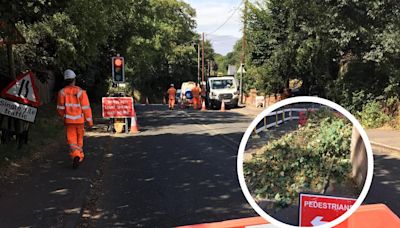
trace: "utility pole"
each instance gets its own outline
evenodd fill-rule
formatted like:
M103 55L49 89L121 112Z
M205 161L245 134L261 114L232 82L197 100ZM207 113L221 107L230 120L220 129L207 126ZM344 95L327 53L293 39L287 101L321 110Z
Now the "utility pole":
M210 64L211 62L208 58L207 63L207 78L211 76L211 69Z
M15 79L16 77L15 64L14 60L12 44L6 44L7 52L9 67L9 76L11 79Z
M198 61L198 73L197 82L200 82L200 42L198 39L198 44L197 48L198 56L197 63Z
M204 31L202 34L202 83L204 80Z
M242 47L242 52L241 56L240 67L241 71L240 72L240 104L243 104L243 73L245 61L245 57L246 41L246 37L247 19L247 0L244 0L244 4L243 21L244 23L243 28Z

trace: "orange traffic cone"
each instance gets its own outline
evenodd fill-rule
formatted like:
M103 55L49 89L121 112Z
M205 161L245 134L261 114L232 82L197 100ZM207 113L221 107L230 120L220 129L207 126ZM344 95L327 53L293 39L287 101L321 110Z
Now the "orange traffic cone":
M137 123L136 119L136 115L135 117L132 117L131 120L131 125L130 132L131 134L135 134L139 132Z
M225 104L223 100L222 102L220 111L223 112L225 112Z
M206 111L206 107L205 102L203 99L201 111Z

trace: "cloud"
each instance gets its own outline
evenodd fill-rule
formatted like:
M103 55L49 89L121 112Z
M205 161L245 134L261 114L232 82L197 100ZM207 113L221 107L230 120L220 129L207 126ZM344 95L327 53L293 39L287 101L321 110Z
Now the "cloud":
M209 35L205 37L207 38L206 39L210 40L216 53L223 54L221 55L225 55L229 52L233 51L233 47L235 44L240 38L234 36L228 35Z
M240 0L222 0L218 1L212 0L184 0L188 3L196 10L197 15L196 17L197 27L196 31L199 33L212 33L205 38L211 40L213 46L217 53L224 54L233 50L233 46L237 40L241 37L241 30L242 26L241 17L241 9L236 9L242 1ZM231 15L233 16L222 27L218 29Z

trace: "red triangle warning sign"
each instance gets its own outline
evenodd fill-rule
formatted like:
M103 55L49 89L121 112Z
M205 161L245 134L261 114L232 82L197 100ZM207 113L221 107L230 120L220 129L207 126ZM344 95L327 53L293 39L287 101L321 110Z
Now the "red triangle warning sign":
M40 105L40 98L38 93L37 88L35 85L35 81L33 77L33 74L30 70L29 72L18 75L17 79L12 82L1 92L1 96L7 98L24 103L25 104L29 104L36 107Z

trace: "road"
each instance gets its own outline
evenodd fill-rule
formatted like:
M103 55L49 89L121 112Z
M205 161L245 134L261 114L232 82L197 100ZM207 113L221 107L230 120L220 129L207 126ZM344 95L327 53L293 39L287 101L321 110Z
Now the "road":
M2 183L0 189L0 223L2 227L168 227L256 216L243 196L237 179L236 166L237 149L244 131L252 120L252 116L242 114L240 109L226 112L212 111L203 112L188 110L167 110L166 106L137 106L139 128L142 132L136 135L111 135L100 130L87 133L85 148L86 152L86 160L78 170L73 170L64 149L55 151L44 160L31 165L18 167L15 177ZM376 154L375 178L367 199L368 203L385 203L400 216L399 158L383 154Z
M242 135L250 120L246 117L233 113L210 112L204 113L189 111L166 111L164 107L156 107L139 107L139 124L143 132L136 136L130 137L117 137L112 139L109 153L114 155L105 169L103 189L95 208L101 208L101 217L95 222L95 226L106 227L115 225L128 226L165 227L230 219L255 215L247 204L241 191L237 180L236 165L237 148Z
M8 183L1 189L0 206L0 223L9 227L89 227L167 227L216 221L253 216L257 215L247 203L242 193L237 179L236 164L237 149L243 133L251 121L249 117L232 112L209 111L205 113L179 110L170 111L164 106L139 106L137 110L139 127L142 132L136 135L117 135L111 136L107 133L89 132L85 144L86 160L78 170L72 170L65 152L59 151L30 170L22 170L17 175L27 176L16 182Z

